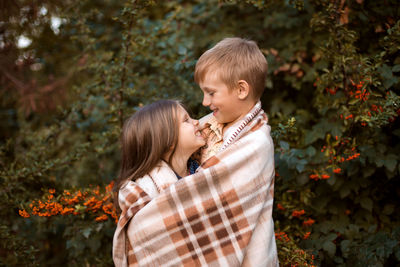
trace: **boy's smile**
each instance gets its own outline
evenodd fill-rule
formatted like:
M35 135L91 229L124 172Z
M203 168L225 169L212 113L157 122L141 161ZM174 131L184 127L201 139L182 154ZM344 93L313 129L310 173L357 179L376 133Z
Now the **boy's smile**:
M203 81L199 83L199 85L203 92L203 100L202 104L209 107L213 112L214 117L216 118L219 123L227 124L228 127L243 117L249 110L243 111L243 101L240 100L237 94L237 89L230 90L224 82L219 78L218 71L210 71L206 73Z

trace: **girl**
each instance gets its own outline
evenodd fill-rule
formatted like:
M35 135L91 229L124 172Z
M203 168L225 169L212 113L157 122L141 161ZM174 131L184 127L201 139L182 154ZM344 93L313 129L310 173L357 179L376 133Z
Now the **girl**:
M116 182L115 189L117 193L131 182L136 182L152 199L156 196L163 190L175 182L182 177L192 174L197 167L195 161L188 161L191 155L202 146L206 143L198 128L198 121L191 118L183 107L178 101L170 100L160 100L142 108L129 118L125 123L123 128L121 140L122 152L122 163L119 177Z
M191 118L183 107L178 101L168 100L161 100L142 108L127 120L124 125L121 138L122 154L122 161L120 173L114 188L118 201L115 201L116 208L122 212L114 235L113 246L113 259L116 266L126 266L135 261L128 255L133 248L129 241L129 237L136 225L130 224L131 218L153 198L182 177L193 173L196 168L193 161L188 161L190 156L203 145L205 145L205 141L198 128L198 121Z
M198 128L198 121L191 118L183 107L178 101L168 100L161 100L142 108L127 120L124 125L121 138L122 154L122 161L120 173L114 188L118 201L115 201L115 206L121 213L113 241L113 259L116 266L126 266L135 261L128 255L133 248L128 240L136 225L129 224L136 212L142 208L153 198L182 177L194 173L196 167L193 161L189 162L189 157L202 146L206 143Z

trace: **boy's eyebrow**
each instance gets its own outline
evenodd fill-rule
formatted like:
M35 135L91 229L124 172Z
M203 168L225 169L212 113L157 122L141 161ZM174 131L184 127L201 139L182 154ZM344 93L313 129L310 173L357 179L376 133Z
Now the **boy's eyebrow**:
M201 90L208 92L213 90L213 89L208 87L204 87L200 89L203 89Z

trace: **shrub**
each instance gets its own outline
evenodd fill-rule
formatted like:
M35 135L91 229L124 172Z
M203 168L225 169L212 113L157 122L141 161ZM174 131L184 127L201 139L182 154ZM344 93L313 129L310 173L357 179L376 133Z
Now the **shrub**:
M269 62L269 75L262 101L272 127L276 147L275 230L284 239L278 241L280 259L283 266L309 264L325 266L369 265L374 266L390 266L400 260L399 235L399 215L395 210L399 194L399 126L400 18L398 1L389 0L383 5L375 1L325 1L321 0L295 1L144 1L72 1L59 2L24 3L19 10L10 5L3 13L4 29L0 46L2 66L0 70L1 90L1 121L0 192L1 235L13 243L1 248L1 261L12 265L21 264L32 256L39 265L106 265L111 263L111 240L114 224L111 219L99 223L89 216L21 217L18 211L29 207L29 202L47 196L49 187L61 192L75 188L82 191L92 185L106 186L115 177L119 165L118 138L123 120L140 106L161 98L183 98L196 118L208 113L201 105L201 93L193 81L193 72L196 59L207 49L224 37L241 36L256 40ZM16 44L20 34L30 38L33 44L25 48L18 48ZM62 22L58 30L52 30L51 20L57 18ZM11 247L17 248L14 255L7 253ZM310 253L316 258L311 264ZM302 250L308 251L303 259Z

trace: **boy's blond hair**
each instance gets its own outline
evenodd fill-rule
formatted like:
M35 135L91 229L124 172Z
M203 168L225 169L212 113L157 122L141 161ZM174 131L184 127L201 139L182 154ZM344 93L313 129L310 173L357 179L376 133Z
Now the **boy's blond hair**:
M235 88L239 80L245 80L250 86L252 95L256 99L260 98L264 90L268 67L267 61L255 42L250 40L234 37L236 38L225 38L210 49L203 53L196 64L194 77L196 83L203 82L208 71L217 71L220 78L227 86L231 90Z

